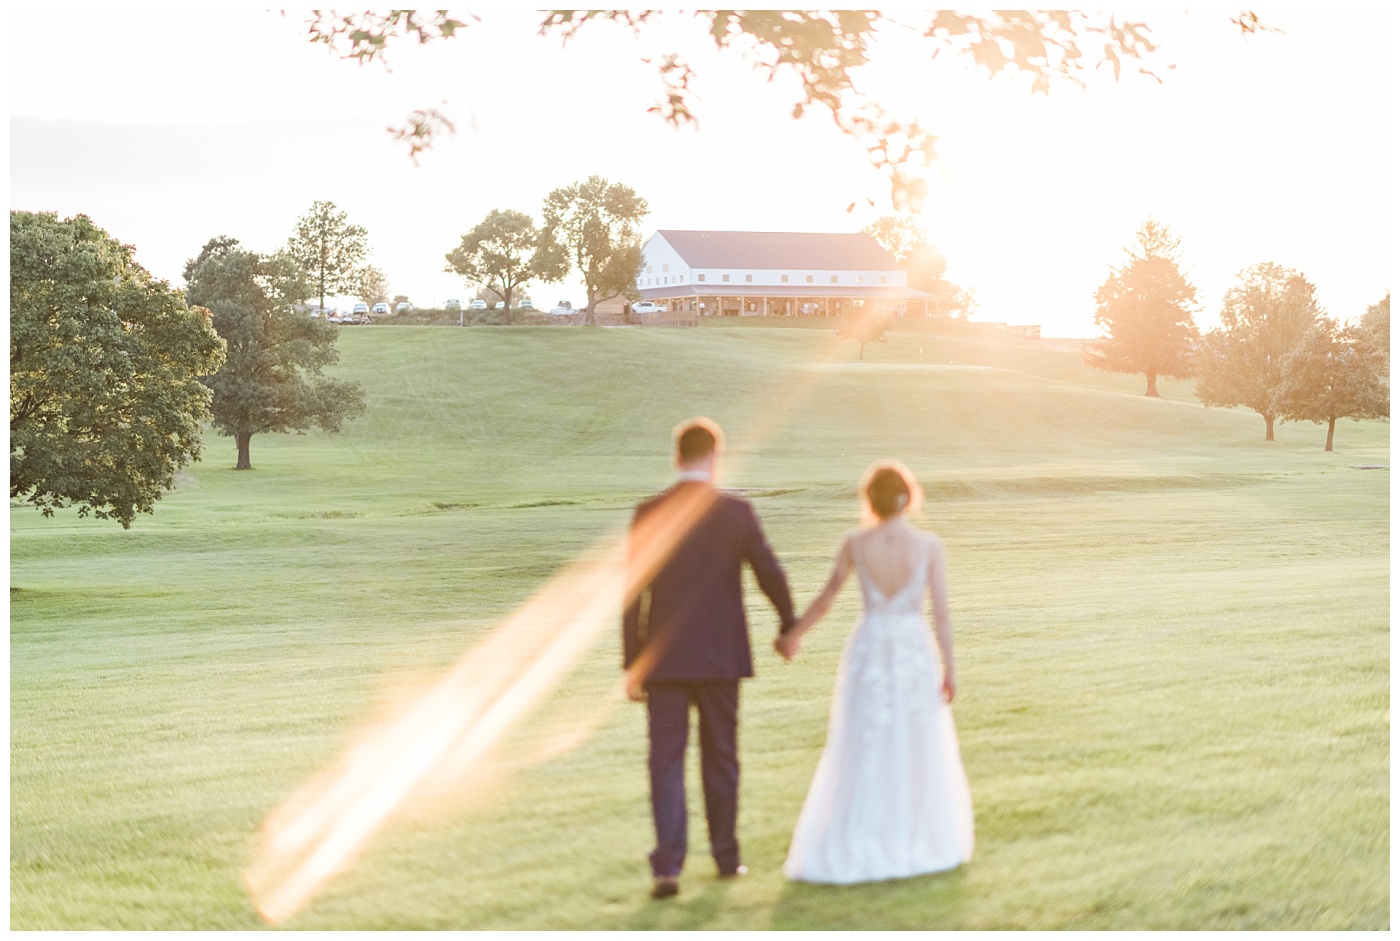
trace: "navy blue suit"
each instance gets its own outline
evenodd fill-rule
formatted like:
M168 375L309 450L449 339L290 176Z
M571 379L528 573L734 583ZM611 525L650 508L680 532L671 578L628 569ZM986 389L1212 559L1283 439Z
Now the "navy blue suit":
M702 482L682 482L636 508L629 543L629 563L641 587L623 615L624 668L636 668L643 677L648 701L649 765L657 846L651 857L654 875L678 876L687 853L684 766L691 703L698 707L702 773L711 850L721 872L732 872L741 863L735 831L738 787L737 726L739 680L754 675L742 590L742 567L747 564L777 611L783 631L795 622L787 580L749 502L723 493Z

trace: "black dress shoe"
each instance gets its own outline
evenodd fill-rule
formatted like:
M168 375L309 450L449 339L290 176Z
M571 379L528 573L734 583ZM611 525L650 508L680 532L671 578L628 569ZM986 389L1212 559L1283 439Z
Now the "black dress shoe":
M730 879L746 875L749 871L747 866L741 864L731 870L722 870L719 874L719 878L724 879Z
M650 894L653 899L662 899L676 896L679 890L678 877L674 876L658 876L654 877L653 886Z

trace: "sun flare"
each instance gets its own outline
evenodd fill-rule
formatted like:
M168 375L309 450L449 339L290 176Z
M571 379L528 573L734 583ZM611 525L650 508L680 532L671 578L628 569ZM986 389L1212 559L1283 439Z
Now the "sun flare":
M293 917L329 880L352 865L391 817L408 805L433 800L476 783L492 770L490 753L506 733L540 705L651 577L710 506L710 496L702 490L694 499L674 501L667 512L655 514L630 539L611 534L552 579L470 650L444 675L366 729L331 766L306 782L264 820L257 856L244 878L260 915L275 925ZM582 744L601 726L620 699L620 685L613 695L554 734L532 757L545 761ZM804 371L746 435L748 453L753 453L820 380L818 372ZM645 655L633 666L633 675L644 677L652 658ZM838 355L841 340L833 339L821 358L828 362ZM726 461L731 475L739 462Z

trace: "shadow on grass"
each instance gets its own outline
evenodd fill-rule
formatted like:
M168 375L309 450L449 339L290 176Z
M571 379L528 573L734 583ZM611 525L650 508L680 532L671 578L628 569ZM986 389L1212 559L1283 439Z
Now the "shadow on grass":
M965 866L951 871L904 879L852 885L827 885L787 882L774 907L768 930L856 929L879 930L947 930L961 927Z
M702 929L710 925L721 910L723 901L728 892L729 884L715 880L708 881L694 880L691 884L697 887L691 890L683 879L681 893L673 898L658 900L648 899L633 915L625 926L627 930L654 930L660 928L668 930L689 930Z

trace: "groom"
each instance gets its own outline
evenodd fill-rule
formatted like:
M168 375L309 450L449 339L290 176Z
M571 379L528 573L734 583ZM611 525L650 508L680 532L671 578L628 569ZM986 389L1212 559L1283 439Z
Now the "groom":
M777 610L783 632L794 624L793 607L785 575L767 542L751 504L715 489L723 438L720 428L709 419L695 418L675 428L677 484L636 507L628 545L628 602L623 617L624 665L628 698L647 702L650 784L657 845L651 856L654 899L675 896L687 848L687 820L684 766L692 703L698 709L703 787L711 850L722 878L745 873L735 832L738 788L737 724L739 679L754 675L742 594L741 565L751 565L761 589Z

